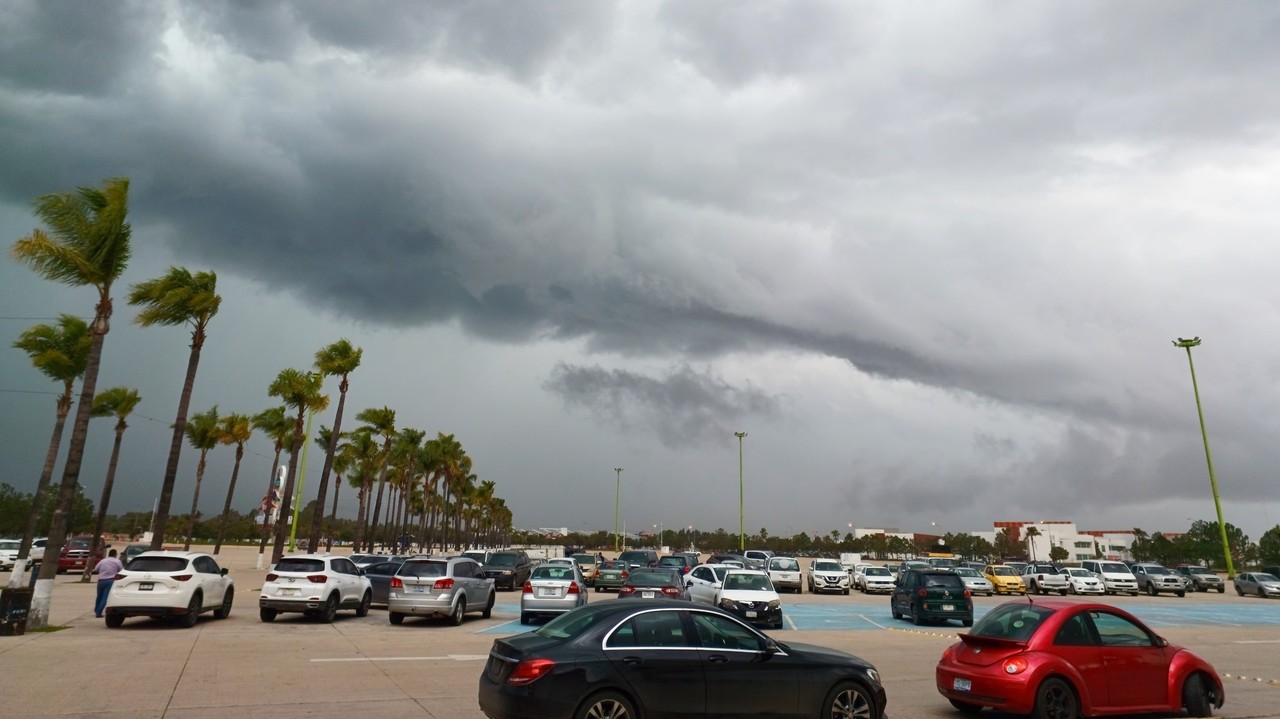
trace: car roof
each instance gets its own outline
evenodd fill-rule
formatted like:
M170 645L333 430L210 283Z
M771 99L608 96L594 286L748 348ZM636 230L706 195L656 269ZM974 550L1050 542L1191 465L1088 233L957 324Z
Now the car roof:
M729 574L748 575L754 575L767 577L768 575L766 571L751 569L739 569L734 567L730 570Z
M150 550L136 555L135 558L140 557L168 557L191 558L199 556L208 556L206 552L175 550Z

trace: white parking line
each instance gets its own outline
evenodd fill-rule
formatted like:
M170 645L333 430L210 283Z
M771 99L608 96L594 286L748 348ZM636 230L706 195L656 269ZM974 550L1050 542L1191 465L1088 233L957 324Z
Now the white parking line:
M1243 644L1271 644L1280 643L1280 640L1237 640L1232 643Z
M338 658L314 658L309 661L315 663L356 662L380 662L403 661L440 661L444 660L467 661L486 660L488 655L445 655L440 656L394 657L360 657Z
M860 613L859 617L865 621L881 629L885 629L886 627L865 615L861 614Z

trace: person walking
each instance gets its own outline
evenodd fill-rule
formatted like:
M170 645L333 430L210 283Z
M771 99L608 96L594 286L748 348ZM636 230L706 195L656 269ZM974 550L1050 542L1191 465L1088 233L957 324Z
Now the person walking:
M97 588L97 594L95 606L95 617L102 618L110 590L115 580L116 576L124 567L117 557L117 550L110 549L107 557L97 563L92 572L98 575Z

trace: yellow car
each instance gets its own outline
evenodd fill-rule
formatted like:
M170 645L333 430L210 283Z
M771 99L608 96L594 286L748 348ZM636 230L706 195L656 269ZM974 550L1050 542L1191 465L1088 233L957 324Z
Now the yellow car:
M986 565L982 574L992 583L994 589L997 594L1015 594L1026 595L1026 588L1024 582L1014 567L1003 565Z

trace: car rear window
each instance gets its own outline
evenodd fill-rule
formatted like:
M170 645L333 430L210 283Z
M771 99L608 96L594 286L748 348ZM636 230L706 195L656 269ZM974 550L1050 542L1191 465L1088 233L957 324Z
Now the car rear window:
M589 564L594 565L597 561L595 556L586 554L575 554L572 558L580 564Z
M575 574L572 566L564 565L544 565L535 568L531 574L531 579L558 580L571 580L575 579Z
M516 566L518 559L518 555L507 553L498 553L491 556L487 564L491 566Z
M680 569L688 565L684 558L680 557L668 556L670 557L664 557L659 560L659 566L679 567Z
M397 574L401 576L424 577L440 577L447 576L447 562L443 561L406 561L400 568Z
M296 558L284 558L279 561L276 566L274 571L281 572L293 572L302 573L321 572L325 571L325 561L318 559Z
M799 571L799 564L795 559L791 559L774 559L770 561L770 569L778 571Z
M963 582L959 576L954 574L949 573L947 574L925 574L922 578L922 583L925 588L963 588Z
M970 633L976 636L1010 640L1022 642L1028 640L1040 625L1054 610L1040 606L1016 602L999 606L992 610L975 625Z
M628 582L634 586L664 586L676 584L677 580L674 577L672 572L668 570L648 569L638 569L630 573Z
M132 571L155 572L176 572L184 570L187 566L189 560L179 557L151 557L137 556L129 563L128 570Z

